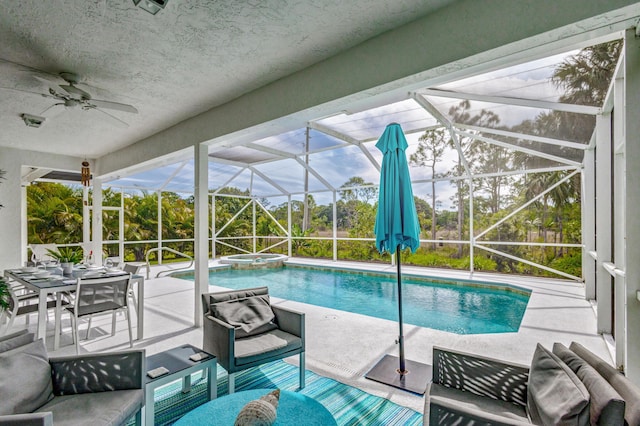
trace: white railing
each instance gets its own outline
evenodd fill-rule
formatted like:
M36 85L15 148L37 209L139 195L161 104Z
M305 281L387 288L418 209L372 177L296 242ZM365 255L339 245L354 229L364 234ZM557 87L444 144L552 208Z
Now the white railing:
M145 259L147 271L147 279L151 278L150 277L150 265L149 258L150 254L154 252L167 251L186 258L190 260L189 265L176 268L169 268L168 270L164 270L157 273L155 278L158 278L161 274L175 272L175 271L191 269L194 263L194 258L186 254L167 247L150 248L146 253Z

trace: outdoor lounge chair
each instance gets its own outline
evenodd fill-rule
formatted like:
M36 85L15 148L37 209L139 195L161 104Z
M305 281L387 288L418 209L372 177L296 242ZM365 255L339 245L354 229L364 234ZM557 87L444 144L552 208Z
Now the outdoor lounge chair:
M136 424L140 425L144 403L145 350L134 350L53 358L49 358L42 339L33 340L34 335L23 330L0 338L0 393L2 397L0 404L0 425L55 425L59 423L67 425L120 425L135 416Z
M425 394L424 425L527 425L531 424L546 425L561 424L584 425L588 424L614 426L619 425L640 425L640 389L613 367L574 341L568 349L557 342L551 352L538 343L530 368L485 357L433 347L433 378Z
M299 377L300 389L305 388L305 314L271 305L268 293L268 286L249 289L202 294L204 318L203 350L216 355L218 362L228 373L230 394L235 391L235 373L261 364L299 354L300 358L300 370Z

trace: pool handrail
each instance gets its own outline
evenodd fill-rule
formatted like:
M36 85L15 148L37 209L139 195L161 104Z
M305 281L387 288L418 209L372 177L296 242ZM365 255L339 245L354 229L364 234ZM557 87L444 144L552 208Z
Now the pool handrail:
M165 250L189 259L190 261L189 265L177 268L170 268L167 270L160 271L157 273L155 278L159 278L162 273L172 273L176 271L191 269L194 263L194 258L191 256L168 247L158 247L156 248L152 248L147 251L145 256L147 272L147 279L149 279L150 273L150 266L149 257L150 253L163 251Z

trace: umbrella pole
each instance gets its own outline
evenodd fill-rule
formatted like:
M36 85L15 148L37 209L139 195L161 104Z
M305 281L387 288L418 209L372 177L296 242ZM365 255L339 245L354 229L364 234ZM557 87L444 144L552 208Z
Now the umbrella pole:
M399 331L398 343L399 345L399 366L398 373L402 375L407 374L405 363L404 343L403 328L402 296L402 291L401 264L401 250L399 244L396 251L397 260L396 258L397 274L398 296Z
M394 355L386 354L365 374L365 378L396 387L400 389L420 394L424 394L428 383L431 378L432 373L432 369L430 365L411 360L406 360L404 350L403 320L402 305L402 286L400 252L400 248L398 245L396 258L398 294L399 332L399 336L395 343L399 345L399 357Z

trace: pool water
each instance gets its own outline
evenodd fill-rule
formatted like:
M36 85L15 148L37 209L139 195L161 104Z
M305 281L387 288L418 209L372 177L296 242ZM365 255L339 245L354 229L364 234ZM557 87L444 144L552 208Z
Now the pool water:
M222 269L210 270L209 284L232 289L267 286L271 296L319 306L351 312L394 321L398 321L397 283L395 275L354 272L325 268L307 268L286 266L278 269L240 270ZM450 282L428 282L403 275L402 284L402 301L404 323L460 334L471 334L517 332L528 302L529 294L527 290L510 287L506 290L486 284L482 287L472 286L468 283ZM193 273L175 275L176 277L193 280Z

